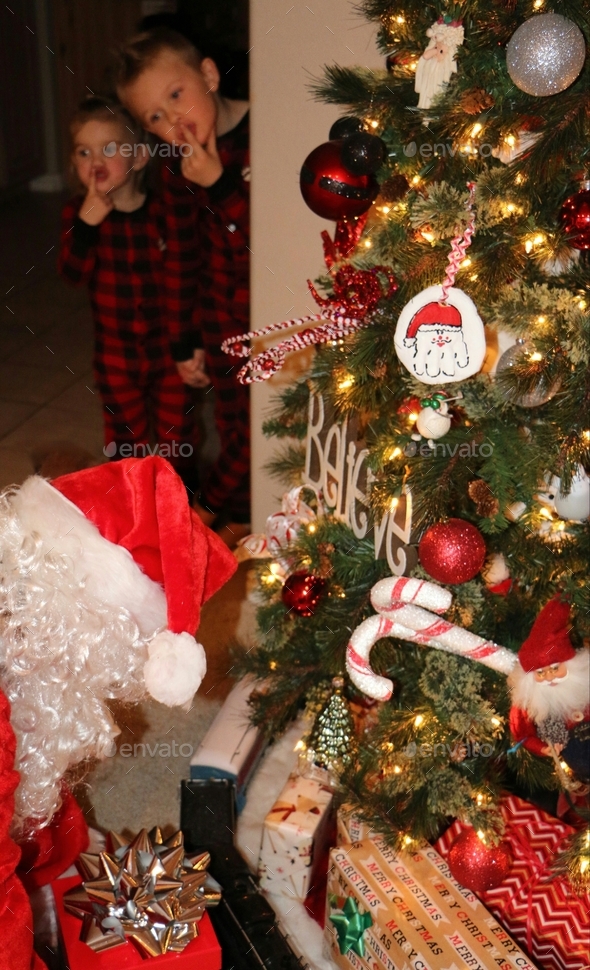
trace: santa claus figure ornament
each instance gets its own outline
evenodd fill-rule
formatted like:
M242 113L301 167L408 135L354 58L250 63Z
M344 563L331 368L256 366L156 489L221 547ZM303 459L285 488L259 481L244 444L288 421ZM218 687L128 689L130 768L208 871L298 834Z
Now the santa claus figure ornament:
M447 288L446 300L442 285L433 285L413 297L401 312L397 323L394 340L397 356L409 372L424 384L442 384L460 381L479 372L482 366L486 350L484 327L475 305L468 295L456 287Z
M590 773L590 654L585 648L575 652L569 636L570 620L570 608L567 602L554 598L543 608L518 654L518 660L508 678L513 707L510 716L510 727L515 740L536 755L553 757L565 762L581 782L589 782Z
M205 650L195 639L202 604L235 572L235 559L217 536L205 527L189 506L183 482L164 459L154 456L105 464L48 481L36 475L0 494L0 858L0 933L4 947L0 966L12 970L30 970L32 963L32 916L25 892L58 878L88 846L85 818L64 784L70 772L90 759L108 757L119 731L108 705L113 699L135 702L150 695L165 705L188 707L206 671ZM21 850L15 839L23 845L21 869L17 870Z

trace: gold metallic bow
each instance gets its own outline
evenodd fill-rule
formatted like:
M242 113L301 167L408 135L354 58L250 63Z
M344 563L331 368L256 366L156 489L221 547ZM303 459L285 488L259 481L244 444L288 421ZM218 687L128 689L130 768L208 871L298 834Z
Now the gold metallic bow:
M109 832L109 840L112 851L97 854L81 853L76 865L84 883L64 894L64 909L83 920L80 939L97 952L120 946L131 940L146 956L156 956L169 952L181 952L198 934L198 925L205 908L218 904L221 895L218 887L207 873L210 857L208 852L192 856L185 856L182 831L164 841L160 830L157 826L149 834L144 828L130 841L117 833Z

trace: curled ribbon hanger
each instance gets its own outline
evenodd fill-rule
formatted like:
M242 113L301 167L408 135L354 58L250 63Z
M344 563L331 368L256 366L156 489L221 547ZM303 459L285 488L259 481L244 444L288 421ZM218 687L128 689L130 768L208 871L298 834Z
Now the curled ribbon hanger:
M326 231L322 233L325 262L332 279L333 295L322 298L309 280L308 285L311 293L323 312L280 322L261 329L226 339L221 346L222 351L233 356L250 358L237 374L239 383L246 384L267 380L281 369L288 353L313 345L341 339L353 333L369 322L368 318L375 310L379 301L392 295L397 289L397 283L390 269L384 266L376 266L366 271L347 265L333 271L334 264L349 255L360 237L365 220L359 220L355 223L338 223L333 242ZM251 341L280 331L321 321L323 325L313 328L307 327L270 348L252 357Z

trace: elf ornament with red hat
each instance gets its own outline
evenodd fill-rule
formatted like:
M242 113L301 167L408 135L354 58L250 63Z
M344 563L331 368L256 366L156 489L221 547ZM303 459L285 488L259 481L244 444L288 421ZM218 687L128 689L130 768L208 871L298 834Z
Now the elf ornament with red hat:
M86 825L77 806L63 785L68 773L83 762L108 755L119 730L106 703L112 699L135 702L149 695L167 705L188 706L207 669L204 650L194 637L199 624L201 606L233 573L237 564L225 545L190 509L181 480L166 461L157 456L106 464L49 481L33 475L19 488L6 489L0 496L0 936L2 943L0 969L29 970L33 959L30 908L16 871L22 841L29 889L50 881L70 866L87 841Z
M587 649L575 650L570 639L570 605L565 601L555 598L548 602L537 618L528 637L522 645L518 655L518 661L509 675L508 684L512 692L512 707L510 717L510 727L515 740L536 755L558 757L567 764L581 781L588 782L590 773L590 654Z

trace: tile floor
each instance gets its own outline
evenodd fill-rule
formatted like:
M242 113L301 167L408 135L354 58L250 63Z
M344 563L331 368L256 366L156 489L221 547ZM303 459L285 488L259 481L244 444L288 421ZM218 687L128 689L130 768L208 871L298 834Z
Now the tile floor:
M59 214L64 200L59 196L29 194L0 206L0 284L4 298L0 310L0 487L21 481L34 470L33 454L57 444L68 443L87 450L98 462L102 457L102 418L100 402L93 386L91 367L92 341L92 322L86 290L71 288L60 280L55 269L59 230Z

